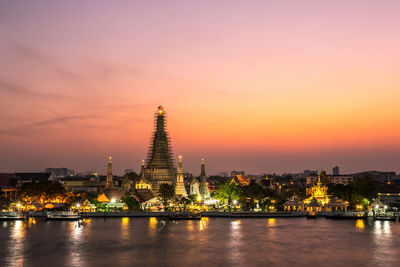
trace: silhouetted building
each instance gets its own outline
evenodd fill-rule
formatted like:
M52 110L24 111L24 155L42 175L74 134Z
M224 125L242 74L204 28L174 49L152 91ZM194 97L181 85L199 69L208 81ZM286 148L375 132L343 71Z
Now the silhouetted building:
M245 176L245 171L237 171L233 170L235 171L231 171L231 177L233 177L237 175L240 175Z
M75 171L72 169L65 168L59 167L61 168L47 168L46 167L45 172L49 173L53 173L55 177L61 177L70 176L75 174Z
M332 169L332 174L338 176L336 175L340 175L339 168L340 167L336 166Z

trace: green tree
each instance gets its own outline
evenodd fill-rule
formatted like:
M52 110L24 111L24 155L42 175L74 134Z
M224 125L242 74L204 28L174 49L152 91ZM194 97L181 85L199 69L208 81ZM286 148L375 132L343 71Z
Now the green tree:
M256 202L264 198L265 196L265 190L258 184L253 181L249 185L242 188L242 196L245 201L243 202L247 203L248 202L249 203L245 205L247 209L251 209L255 207L255 202Z
M241 188L233 183L226 182L226 183L221 184L214 194L214 198L215 198L226 204L231 205L233 200L240 200L242 196Z
M122 198L122 201L126 203L128 206L129 210L140 210L140 205L138 201L132 196L126 196Z
M70 193L62 184L58 182L45 181L41 181L37 183L36 182L24 184L21 191L19 198L25 202L30 202L34 200L40 203L55 202L59 201L64 202L74 194Z
M169 202L174 198L175 194L175 190L174 186L166 183L160 185L158 198L163 204L165 209L167 208L168 202Z

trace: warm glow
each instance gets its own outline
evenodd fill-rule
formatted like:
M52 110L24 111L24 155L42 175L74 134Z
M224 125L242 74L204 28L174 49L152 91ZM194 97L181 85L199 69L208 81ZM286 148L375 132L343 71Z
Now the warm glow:
M7 1L1 5L7 14L0 22L4 25L0 54L2 114L0 118L0 146L4 152L0 157L4 171L30 170L49 165L61 165L80 170L87 170L95 166L100 174L107 172L103 159L111 153L116 164L114 172L122 175L126 166L135 166L147 152L154 116L169 114L167 123L173 149L185 155L185 169L198 172L199 155L208 155L207 175L241 167L251 173L300 171L313 166L330 167L339 163L348 174L366 168L399 171L400 135L398 60L400 56L398 26L400 22L398 1L334 1L303 1L299 4L288 4L283 1L236 1L227 5L224 1L171 1L165 9L148 1L123 1L110 5L89 1L77 13L74 1L62 1L63 5L47 6L43 1L27 1L22 5L17 1ZM64 153L55 153L55 147Z
M360 219L359 218L356 222L356 228L359 229L364 229L365 227L364 220Z

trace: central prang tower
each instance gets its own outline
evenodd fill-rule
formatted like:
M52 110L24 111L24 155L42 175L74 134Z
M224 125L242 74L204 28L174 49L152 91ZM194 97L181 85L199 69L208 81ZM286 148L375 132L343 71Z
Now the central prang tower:
M153 192L158 194L159 186L163 183L174 184L175 171L172 157L172 153L170 147L170 140L166 131L166 114L162 106L159 106L155 114L154 124L155 130L154 130L148 154L147 163L145 169L145 176L147 180L151 183Z

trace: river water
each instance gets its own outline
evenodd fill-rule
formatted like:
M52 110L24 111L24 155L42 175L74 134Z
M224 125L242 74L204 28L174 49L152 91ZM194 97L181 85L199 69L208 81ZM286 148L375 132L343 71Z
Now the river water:
M25 222L19 221L0 222L0 266L247 266L400 266L400 223L386 221L310 219L302 218L256 218L240 219L218 218L204 218L200 221L170 221L154 218L99 218L85 219L82 223L65 221L45 221L41 219L31 219Z

